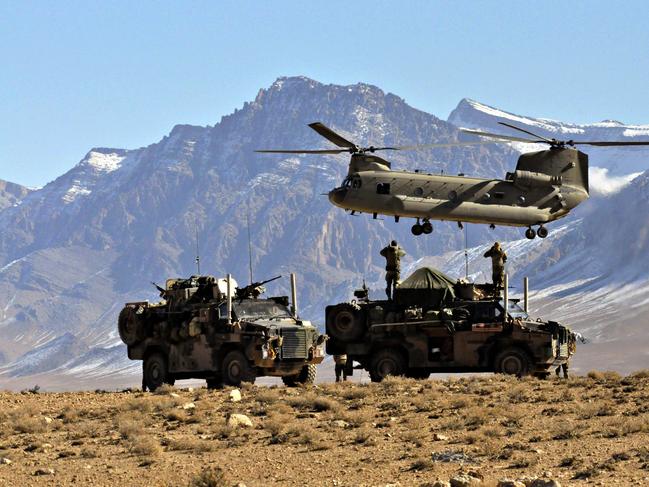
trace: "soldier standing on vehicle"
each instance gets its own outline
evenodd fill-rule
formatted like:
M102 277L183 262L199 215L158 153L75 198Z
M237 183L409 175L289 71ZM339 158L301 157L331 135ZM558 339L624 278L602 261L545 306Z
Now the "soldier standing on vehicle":
M485 259L491 257L492 261L492 281L495 288L502 288L504 285L504 273L505 263L507 260L507 256L500 246L499 242L495 242L493 246L484 254Z
M393 300L394 292L400 278L400 259L407 254L399 247L397 241L393 240L391 243L380 251L380 255L386 259L386 284L387 282L386 293L389 300Z
M347 355L334 355L335 367L335 372L336 382L341 382L341 374L342 376L342 381L347 381L346 365L347 361Z

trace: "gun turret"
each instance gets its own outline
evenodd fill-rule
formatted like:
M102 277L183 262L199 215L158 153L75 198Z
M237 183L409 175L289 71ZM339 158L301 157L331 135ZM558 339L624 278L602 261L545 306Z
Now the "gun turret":
M161 298L165 298L167 294L167 290L158 285L154 282L152 280L151 284L159 291L160 295Z
M251 283L251 284L241 288L237 287L235 293L235 298L239 300L246 299L257 299L265 290L263 287L263 285L281 278L281 275L264 281Z

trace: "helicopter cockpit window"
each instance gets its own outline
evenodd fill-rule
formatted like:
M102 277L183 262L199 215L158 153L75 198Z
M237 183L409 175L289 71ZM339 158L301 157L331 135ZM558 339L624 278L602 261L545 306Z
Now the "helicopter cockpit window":
M351 187L355 189L360 189L362 182L360 178L356 178L352 179Z
M352 182L351 178L345 178L345 179L342 183L341 187L346 188L350 187L350 186Z
M378 194L382 194L386 195L390 194L390 183L378 183L376 193Z

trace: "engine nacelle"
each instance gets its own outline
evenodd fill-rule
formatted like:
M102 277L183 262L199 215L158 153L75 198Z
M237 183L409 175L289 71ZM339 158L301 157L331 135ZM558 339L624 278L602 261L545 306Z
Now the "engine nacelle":
M516 170L513 175L513 180L516 185L527 187L541 187L562 186L562 176L554 176L542 173L522 170Z

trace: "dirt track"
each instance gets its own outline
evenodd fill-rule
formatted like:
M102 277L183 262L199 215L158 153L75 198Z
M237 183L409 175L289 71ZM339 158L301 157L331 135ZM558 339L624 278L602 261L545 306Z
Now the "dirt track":
M480 485L495 485L500 478L551 477L562 484L649 485L649 372L626 378L607 373L563 381L490 377L419 381L393 378L381 384L328 384L305 389L244 387L241 402L230 401L230 388L218 391L169 389L159 394L135 392L113 393L0 393L0 460L0 481L0 485L186 485L207 468L221 466L227 481L221 485L350 485L421 485L469 471L483 479ZM231 427L225 421L230 413L245 413L253 423L253 427Z

